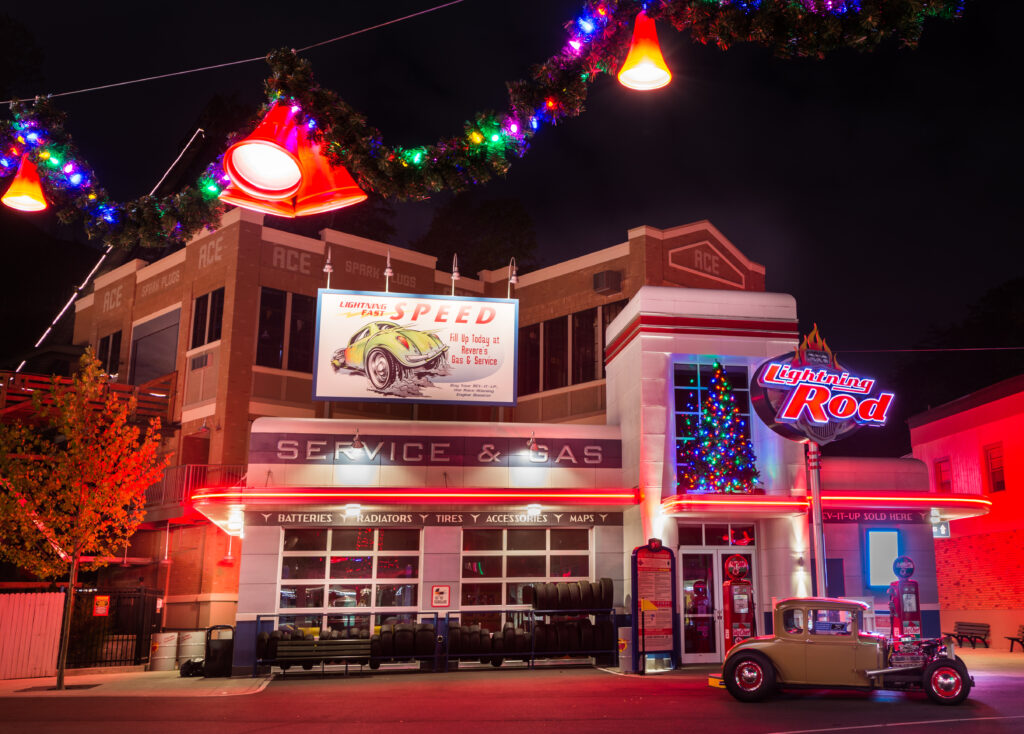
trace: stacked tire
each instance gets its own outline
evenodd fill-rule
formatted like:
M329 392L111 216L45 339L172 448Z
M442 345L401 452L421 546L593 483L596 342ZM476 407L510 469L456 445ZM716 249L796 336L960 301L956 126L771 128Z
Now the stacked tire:
M500 666L507 652L522 651L524 630L514 630L511 624L506 624L504 630L492 634L489 630L477 624L463 626L456 623L449 625L448 640L448 657L480 661L484 663L490 662L494 667ZM527 645L526 652L530 651Z
M586 581L568 582L547 582L536 584L533 588L532 598L533 608L544 615L534 626L535 644L534 649L538 656L595 656L601 660L609 657L616 644L612 610L614 587L611 578L602 578L595 582Z
M433 623L386 622L380 626L380 631L370 636L371 650L370 669L378 669L383 662L433 658L435 654L436 637Z

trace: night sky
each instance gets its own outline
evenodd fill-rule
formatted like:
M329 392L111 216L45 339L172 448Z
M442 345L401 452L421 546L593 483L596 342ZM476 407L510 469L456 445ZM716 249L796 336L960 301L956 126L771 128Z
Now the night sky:
M666 24L658 25L663 50L675 77L668 89L631 93L607 75L591 86L585 114L539 132L525 158L515 163L506 179L487 184L479 193L484 198L520 198L533 218L544 262L553 262L624 242L628 228L648 224L662 229L708 218L744 253L767 268L767 290L794 294L805 331L815 321L848 364L885 380L896 371L896 356L853 351L914 347L934 329L961 320L968 305L997 285L1024 274L1021 227L1021 93L1024 70L1019 49L1024 7L1015 0L973 0L960 21L930 23L917 50L887 46L871 54L837 53L824 60L778 60L758 47L719 49L698 46ZM525 77L530 66L556 52L567 38L562 27L582 6L570 0L530 0L512 3L468 0L456 6L308 52L316 77L365 114L391 144L420 145L454 133L478 110L507 108L504 81ZM151 7L123 2L19 4L4 10L31 30L45 55L42 84L17 91L51 93L263 55L275 46L297 48L430 7L434 2L382 3L175 3ZM106 188L119 200L147 194L194 130L196 118L214 94L255 105L261 102L266 65L261 62L56 100L69 115L69 131ZM429 202L396 204L399 246L423 234L441 196ZM56 288L64 298L72 286L41 267L28 279L9 268L0 277L9 293ZM4 249L15 247L21 222L4 215L0 222ZM13 345L11 330L3 354L18 353L31 345ZM8 323L16 303L5 299Z

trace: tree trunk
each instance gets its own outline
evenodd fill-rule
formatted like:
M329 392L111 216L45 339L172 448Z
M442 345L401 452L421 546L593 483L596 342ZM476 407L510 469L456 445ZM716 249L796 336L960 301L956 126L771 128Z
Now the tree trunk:
M79 557L76 553L73 558L68 588L65 600L65 605L62 624L62 633L60 649L57 666L56 690L64 690L64 677L70 637L70 632L79 564Z

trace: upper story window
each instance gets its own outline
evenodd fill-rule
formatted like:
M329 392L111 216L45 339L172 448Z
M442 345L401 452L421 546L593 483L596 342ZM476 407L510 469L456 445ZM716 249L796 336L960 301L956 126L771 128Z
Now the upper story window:
M934 464L935 476L935 483L936 491L942 493L948 493L952 492L952 482L951 463L949 458L937 459Z
M314 343L315 344L316 298L267 287L263 287L261 292L256 360L257 365L302 372L312 372Z
M622 310L628 301L623 300L547 320L541 323L524 326L519 329L518 390L519 396L585 383L604 378L604 343L608 325Z
M225 291L224 286L196 298L193 316L193 327L190 348L194 349L221 339Z
M118 331L103 337L99 339L96 355L101 364L104 371L111 375L119 374L122 333L119 329Z
M1003 448L1001 443L996 443L985 447L984 451L985 461L985 469L987 477L989 492L1005 491L1005 482L1003 460Z

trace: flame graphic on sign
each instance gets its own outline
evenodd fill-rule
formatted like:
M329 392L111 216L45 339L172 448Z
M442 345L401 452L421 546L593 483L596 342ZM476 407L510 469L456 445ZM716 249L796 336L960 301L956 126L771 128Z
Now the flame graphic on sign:
M792 364L796 366L805 366L815 364L808 360L807 355L808 351L818 352L827 355L829 363L834 369L841 369L836 361L834 354L820 334L816 322L811 332L804 337L794 356Z

